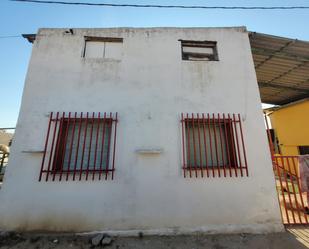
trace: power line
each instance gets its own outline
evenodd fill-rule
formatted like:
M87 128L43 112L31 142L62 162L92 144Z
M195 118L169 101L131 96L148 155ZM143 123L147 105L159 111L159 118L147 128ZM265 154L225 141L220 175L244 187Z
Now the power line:
M268 6L270 7L264 6L196 6L174 5L167 5L145 4L124 4L104 3L100 3L80 2L76 2L54 1L32 0L10 0L10 1L30 3L49 4L73 5L93 6L108 7L124 7L147 8L161 8L194 9L213 9L236 10L282 10L309 9L309 6Z
M0 35L0 39L16 38L28 38L25 36L28 36L28 32L27 34L23 33L25 34L15 35ZM47 35L39 34L34 34L32 35L39 36L45 36Z
M8 36L0 36L0 39L13 38L17 38L17 37L21 38L23 36L19 35L10 35Z

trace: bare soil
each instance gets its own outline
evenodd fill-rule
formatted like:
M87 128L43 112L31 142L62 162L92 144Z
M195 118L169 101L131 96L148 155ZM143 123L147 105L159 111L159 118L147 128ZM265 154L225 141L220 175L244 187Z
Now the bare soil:
M60 234L18 233L13 232L0 234L0 249L57 249L78 249L95 248L118 249L194 249L276 249L300 249L309 248L309 228L302 227L300 228L292 228L283 233L265 234L242 234L220 235L202 235L180 236L143 236L141 233L139 237L112 237L113 241L110 245L106 245L92 246L91 239L96 235L88 235Z

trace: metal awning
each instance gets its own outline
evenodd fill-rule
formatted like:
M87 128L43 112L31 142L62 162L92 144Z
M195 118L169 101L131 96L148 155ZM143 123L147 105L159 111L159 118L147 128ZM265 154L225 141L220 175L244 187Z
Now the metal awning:
M263 103L281 105L285 104L309 97L309 42L264 34L254 32L250 32L249 34L251 46L261 97Z

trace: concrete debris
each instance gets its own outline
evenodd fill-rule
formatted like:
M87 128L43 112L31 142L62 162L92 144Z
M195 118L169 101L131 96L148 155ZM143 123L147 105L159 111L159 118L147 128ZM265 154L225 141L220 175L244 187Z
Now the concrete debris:
M3 231L5 232L0 232L0 249L2 244L5 244L9 242L9 244L17 242L16 243L22 242L26 240L23 236L22 234L14 232L8 231L10 232L7 232Z
M293 228L293 233L288 231L282 233L262 234L236 234L200 235L162 236L144 236L142 240L138 237L114 237L103 233L90 236L86 235L65 234L65 235L58 234L18 233L11 232L5 233L0 232L0 249L87 249L91 248L96 249L168 249L224 249L230 248L239 249L258 249L263 248L272 249L276 248L285 249L302 249L309 248L309 242L304 239L304 235L309 233L309 228ZM96 246L92 245L91 240L98 236L100 243ZM52 243L56 238L60 242ZM1 236L7 236L5 238ZM106 244L108 242L111 244Z
M96 236L91 239L91 244L94 246L99 246L104 237L104 234L97 234Z
M30 243L35 243L40 240L40 237L39 236L36 236L32 237L29 239Z
M113 240L109 235L105 235L101 243L102 243L103 246L106 246L111 244Z
M7 231L0 231L0 237L4 238L5 237L9 237L10 235L11 234Z

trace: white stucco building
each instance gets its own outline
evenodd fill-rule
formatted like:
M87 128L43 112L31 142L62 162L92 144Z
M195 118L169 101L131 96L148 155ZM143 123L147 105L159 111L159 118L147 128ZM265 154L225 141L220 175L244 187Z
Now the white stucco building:
M29 65L15 137L11 150L11 156L0 194L0 229L11 229L62 231L106 231L118 233L134 233L140 231L148 233L233 232L268 232L283 230L276 193L270 157L260 104L260 99L247 31L242 27L228 28L118 28L96 29L40 29L35 37L31 59Z

